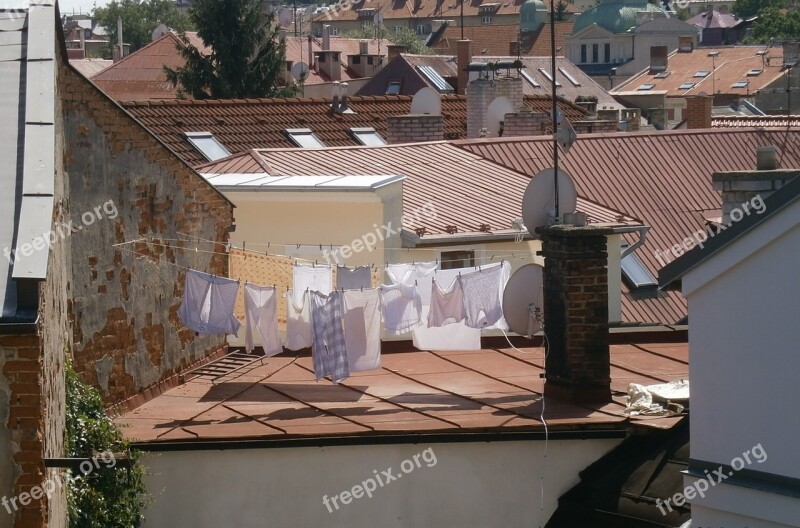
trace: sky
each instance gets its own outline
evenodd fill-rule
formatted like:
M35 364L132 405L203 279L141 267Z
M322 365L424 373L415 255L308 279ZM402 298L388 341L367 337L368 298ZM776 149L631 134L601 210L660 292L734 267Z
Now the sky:
M95 5L100 6L106 5L111 0L58 0L60 10L61 14L72 14L74 9L75 13L82 12L87 13L91 11Z

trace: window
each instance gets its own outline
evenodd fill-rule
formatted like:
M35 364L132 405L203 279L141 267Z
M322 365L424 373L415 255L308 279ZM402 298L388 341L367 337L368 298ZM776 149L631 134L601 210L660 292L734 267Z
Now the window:
M361 24L362 29L367 29L371 27L372 25L372 21L370 20L363 20Z
M643 91L651 90L655 85L651 83L647 83L640 85L636 90Z
M349 130L351 134L361 145L372 146L384 145L387 143L374 128L368 127L370 128L350 128Z
M655 78L660 79L667 78L671 73L672 72L666 71L662 71L655 75Z
M535 88L539 88L541 87L539 83L533 78L527 70L523 69L519 71L521 72L520 73L525 80Z
M587 45L585 44L581 44L580 49L580 63L586 63L587 61Z
M738 81L733 84L731 88L745 88L749 85L749 81L745 80L741 80L743 81Z
M354 64L360 64L361 62L361 56L357 55L353 55L352 57L351 55L351 63Z
M367 64L369 65L373 65L374 63L374 57L372 56L368 56L367 59Z
M760 75L763 71L763 69L751 69L745 74L748 76L756 76Z
M472 250L460 250L458 251L450 251L442 252L440 260L442 270L462 268L475 266L475 252Z
M599 44L593 44L592 47L592 63L598 63L599 61Z
M230 156L230 152L209 132L185 132L184 135L189 143L207 159L213 161Z
M631 287L636 289L645 288L656 288L657 282L634 252L632 252L621 259L621 267L623 276ZM623 244L621 249L624 251L629 245Z
M483 16L481 19L481 23L485 25L488 25L492 23L492 16Z
M310 129L286 129L286 133L292 142L295 143L298 147L307 148L321 148L325 146Z
M683 90L687 90L692 88L694 87L696 83L692 82L685 82L679 86L679 89Z
M428 33L426 25L421 25L423 24L419 25L418 25L416 29L416 33L420 35L424 35Z
M695 71L694 77L701 78L703 78L709 75L710 73L710 71L706 70L701 70L696 72Z
M539 68L539 70L551 83L553 82L553 78L550 73L549 70L543 68ZM561 86L561 85L557 80L556 83L556 87Z
M559 67L558 69L562 74L565 77L575 86L580 86L580 84L574 76L573 76L563 68Z
M326 61L325 56L326 58L326 54L324 53L319 53L318 58L318 62L324 62Z
M610 63L611 61L611 47L610 43L605 43L604 46L604 62L606 63Z
M387 87L385 94L388 95L399 95L401 88L401 81L390 81Z
M431 84L440 92L455 92L454 88L431 66L423 65L425 66L417 66L418 71L425 77L427 81Z
M403 27L401 26L394 26L393 29L394 32L397 33L401 32L403 29Z
M330 29L330 35L333 36L337 36L339 33L339 31L337 27L331 26Z

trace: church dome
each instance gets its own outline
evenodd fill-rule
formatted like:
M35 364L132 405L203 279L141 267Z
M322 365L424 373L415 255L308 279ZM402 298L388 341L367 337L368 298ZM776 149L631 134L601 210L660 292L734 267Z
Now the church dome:
M591 25L595 24L613 33L623 33L636 25L636 13L641 11L664 13L663 9L644 0L603 0L599 4L577 16L573 26L573 35Z
M526 0L520 8L520 28L522 32L534 32L539 30L543 24L547 23L549 19L549 11L542 0Z

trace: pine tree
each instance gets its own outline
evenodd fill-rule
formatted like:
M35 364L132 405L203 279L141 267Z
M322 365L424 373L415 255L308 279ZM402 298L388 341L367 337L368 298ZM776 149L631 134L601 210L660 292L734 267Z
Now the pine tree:
M201 99L213 98L218 99L240 98L283 97L293 95L293 88L280 85L280 77L285 59L285 44L279 37L273 14L267 10L265 0L194 0L190 18L208 50L199 50L182 34L180 52L186 62L184 67L175 69L165 68L168 78L178 89L180 95Z

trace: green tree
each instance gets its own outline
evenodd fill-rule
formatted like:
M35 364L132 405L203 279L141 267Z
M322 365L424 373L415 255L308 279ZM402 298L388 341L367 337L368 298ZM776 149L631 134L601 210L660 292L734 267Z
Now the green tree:
M732 11L740 17L745 19L761 14L761 12L769 8L781 8L786 6L788 0L735 0Z
M109 4L103 7L98 7L93 10L93 15L96 20L107 29L110 38L109 47L109 54L118 41L117 24L118 17L122 18L124 43L130 43L130 52L136 51L152 41L152 32L162 23L177 31L185 31L191 28L188 17L179 11L172 0L112 0Z
M395 31L390 31L384 26L377 27L373 26L370 26L349 32L345 35L350 38L365 39L374 39L379 38L391 41L393 44L403 46L409 54L432 54L433 50L425 45L424 41L411 29L404 27Z
M189 43L185 35L181 35L184 45L178 48L186 63L184 67L173 69L165 67L168 79L177 87L181 96L190 95L196 99L284 97L295 94L295 88L280 85L285 57L285 43L279 39L277 26L274 22L274 14L268 10L266 0L194 0L190 15L190 19L197 29L198 35L210 51L205 54Z
M758 19L753 22L750 35L747 40L748 43L766 43L769 39L782 40L788 40L797 39L800 34L800 10L793 10L783 13L777 8L768 8L760 13Z
M86 459L68 479L66 484L69 519L69 526L85 528L134 528L139 526L142 518L141 512L148 499L143 481L144 469L139 460L137 452L131 450L119 430L106 413L100 395L96 389L82 383L68 361L66 367L66 414L65 449L67 457ZM118 458L122 453L126 456L128 464L124 467Z
M570 16L568 9L568 4L563 0L559 0L556 5L555 12L555 20L558 22L567 22Z

